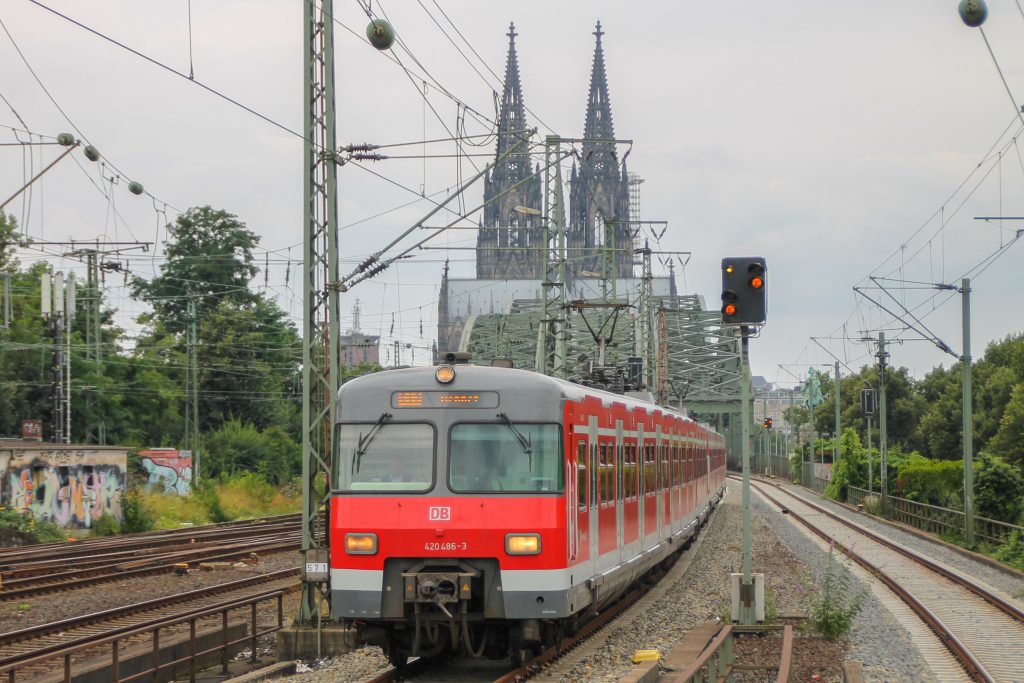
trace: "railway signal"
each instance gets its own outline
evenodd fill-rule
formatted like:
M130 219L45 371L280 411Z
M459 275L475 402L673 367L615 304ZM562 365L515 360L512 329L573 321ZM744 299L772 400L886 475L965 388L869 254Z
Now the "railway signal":
M760 325L765 322L767 309L766 288L766 263L764 257L727 257L722 260L722 305L723 323Z
M769 417L765 417L763 421L763 426L765 430L771 430L773 426L773 418Z

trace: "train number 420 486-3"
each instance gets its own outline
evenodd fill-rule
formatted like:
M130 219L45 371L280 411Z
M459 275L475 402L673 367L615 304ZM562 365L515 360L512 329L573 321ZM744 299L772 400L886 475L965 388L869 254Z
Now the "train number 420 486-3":
M426 542L424 545L424 551L463 551L468 550L468 543L464 541L460 542Z

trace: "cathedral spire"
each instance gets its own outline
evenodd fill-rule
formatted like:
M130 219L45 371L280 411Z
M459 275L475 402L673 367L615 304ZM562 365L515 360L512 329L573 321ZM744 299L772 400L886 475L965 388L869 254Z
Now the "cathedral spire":
M484 183L483 228L477 237L477 277L482 279L518 277L538 277L543 267L542 251L536 248L541 240L539 221L533 215L517 212L516 207L541 208L542 194L539 174L534 175L528 145L525 141L529 138L515 41L517 34L511 23L507 35L509 39L505 76L498 119L495 164ZM515 152L506 155L515 146Z
M584 138L614 140L614 134L603 49L601 40L604 33L601 28L601 24L598 20L595 31L596 43L590 85L584 133Z
M509 44L502 97L498 122L499 136L496 152L496 158L500 158L506 151L522 138L526 129L526 120L515 40L517 34L514 28L514 23L510 23L508 35ZM522 177L521 167L525 162L528 172L529 162L527 156L516 154L502 161L494 170L494 174L509 179Z

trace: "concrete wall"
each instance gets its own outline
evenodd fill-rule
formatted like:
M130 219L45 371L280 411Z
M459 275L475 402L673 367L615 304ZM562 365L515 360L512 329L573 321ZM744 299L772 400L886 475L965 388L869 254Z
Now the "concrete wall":
M126 482L127 448L81 446L40 442L0 442L0 505L30 512L35 518L74 528L88 528L104 514L109 514L120 520L122 516L121 502Z
M142 466L147 473L146 490L160 489L180 495L188 495L190 491L192 475L192 456L190 451L181 451L173 449L140 450L138 454Z

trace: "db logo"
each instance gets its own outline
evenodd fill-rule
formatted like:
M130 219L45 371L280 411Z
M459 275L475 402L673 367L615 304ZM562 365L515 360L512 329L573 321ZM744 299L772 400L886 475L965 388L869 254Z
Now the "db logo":
M429 521L447 521L451 519L451 512L450 507L444 506L433 506L429 508Z

